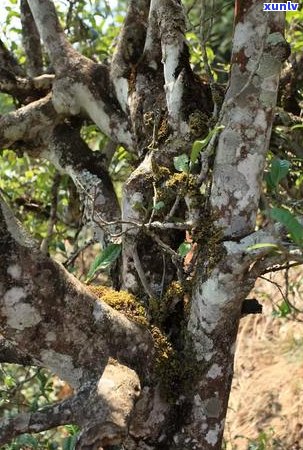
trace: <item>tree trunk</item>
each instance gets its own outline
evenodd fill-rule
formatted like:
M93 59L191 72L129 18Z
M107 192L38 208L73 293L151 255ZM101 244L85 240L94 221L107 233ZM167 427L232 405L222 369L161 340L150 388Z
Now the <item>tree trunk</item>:
M82 427L76 449L112 449L115 444L126 450L220 450L232 378L235 346L242 304L252 287L267 257L267 249L248 250L251 246L263 242L277 242L270 230L255 230L263 170L271 132L281 64L287 55L287 46L283 37L284 13L263 13L263 3L256 0L236 0L230 83L216 124L213 89L195 74L190 64L188 47L185 39L186 17L179 0L131 0L110 67L96 63L81 55L69 44L61 27L52 0L28 0L23 2L25 43L29 59L32 45L26 38L29 29L38 30L56 74L44 80L42 99L40 77L24 80L22 93L19 81L10 88L22 99L29 88L39 98L0 119L0 141L2 146L17 148L20 141L31 156L47 158L62 172L70 175L85 203L85 220L91 227L97 240L105 245L110 242L122 243L121 285L129 293L101 289L91 292L52 260L31 246L2 198L1 231L1 332L7 340L6 353L11 360L28 361L50 368L73 386L75 395L59 405L41 410L38 415L22 416L0 427L1 444L18 434L72 422ZM136 156L137 166L124 185L121 211L106 165L88 147L79 134L84 114L113 142L123 145ZM194 140L204 138L213 135L206 149L193 162L192 147ZM41 53L28 64L30 76L41 73ZM192 242L191 252L185 261L179 246Z

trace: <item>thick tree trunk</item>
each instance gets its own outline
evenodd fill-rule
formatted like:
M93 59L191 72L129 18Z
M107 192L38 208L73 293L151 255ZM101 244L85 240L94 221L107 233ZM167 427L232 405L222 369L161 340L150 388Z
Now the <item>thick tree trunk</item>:
M86 219L100 242L122 240L122 284L124 289L137 295L137 300L129 294L108 292L107 298L123 311L121 297L130 309L126 317L102 302L104 290L99 300L60 266L31 246L2 198L0 219L1 281L1 331L9 343L9 357L49 367L74 387L75 395L58 406L43 410L39 414L20 417L0 428L1 444L21 432L39 430L73 421L82 427L76 449L96 450L123 443L123 448L129 450L220 450L233 371L234 351L242 304L258 276L258 260L266 261L266 249L249 252L248 247L261 242L275 242L270 232L254 232L266 152L270 137L281 64L287 52L283 35L284 17L282 13L265 14L259 0L237 0L230 81L219 118L217 131L193 171L190 165L178 171L178 157L188 158L197 135L202 138L213 126L211 120L213 105L209 88L192 70L185 36L186 20L180 1L131 0L123 29L110 67L92 62L75 51L64 36L52 0L28 0L23 2L25 40L29 59L31 48L26 29L38 30L55 71L55 76L48 77L41 92L40 77L21 81L19 68L11 57L11 70L16 74L15 83L5 88L22 100L30 88L39 99L0 119L0 144L16 148L21 141L31 155L48 158L61 171L70 174L86 204ZM122 144L136 155L137 166L125 184L121 211L106 167L81 139L79 131L81 121L72 117L85 114L114 142ZM188 265L178 250L181 243L194 241ZM30 74L40 73L41 56L29 61ZM138 319L138 305L145 308L145 316Z

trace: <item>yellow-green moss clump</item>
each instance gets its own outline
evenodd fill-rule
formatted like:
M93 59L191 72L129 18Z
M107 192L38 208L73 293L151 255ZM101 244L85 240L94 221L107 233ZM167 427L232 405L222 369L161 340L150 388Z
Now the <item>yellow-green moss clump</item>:
M157 326L149 326L144 309L133 295L123 291L116 291L108 287L101 285L89 285L89 290L100 299L116 310L122 313L131 320L143 325L148 326L153 337L155 349L155 360L154 369L156 382L159 382L162 394L168 401L173 402L177 399L185 388L188 393L193 385L193 380L197 373L197 366L192 351L176 351L168 339ZM167 291L163 300L166 299L163 303L172 301L176 301L176 296L184 297L184 290L179 282L172 282Z
M115 291L114 289L101 285L90 285L88 287L91 292L114 309L122 313L131 320L146 326L149 324L146 317L145 310L140 304L136 298L131 294L125 291Z

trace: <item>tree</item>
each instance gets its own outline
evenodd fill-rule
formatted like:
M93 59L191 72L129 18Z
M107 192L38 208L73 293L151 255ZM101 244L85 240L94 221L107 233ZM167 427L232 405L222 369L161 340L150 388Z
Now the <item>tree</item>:
M21 17L26 66L20 65L5 45L1 43L1 90L13 96L19 108L2 116L0 122L0 146L48 160L62 173L69 175L77 188L84 208L83 217L104 250L90 270L90 280L102 265L112 264L112 284L120 293L101 286L87 287L47 254L49 239L40 246L27 234L7 204L5 191L1 196L0 235L1 257L1 360L49 368L72 386L74 394L65 400L32 413L26 412L4 422L0 428L1 444L24 432L36 432L67 423L78 424L81 430L76 445L77 449L220 449L232 376L235 344L243 303L258 277L274 266L303 262L297 249L302 243L302 226L291 210L276 207L255 226L260 204L263 174L274 119L282 64L290 54L284 37L285 13L263 11L263 3L255 0L236 0L229 84L227 90L215 81L208 63L206 44L202 43L205 78L200 78L190 62L190 51L186 38L186 11L178 0L130 0L111 62L98 62L81 54L69 41L60 23L52 0L21 0ZM131 154L136 167L124 183L121 208L107 167L118 144ZM80 132L85 120L95 124L108 139L103 155L90 149ZM267 176L268 190L274 189L287 174L286 162L277 158ZM200 22L202 40L205 22Z

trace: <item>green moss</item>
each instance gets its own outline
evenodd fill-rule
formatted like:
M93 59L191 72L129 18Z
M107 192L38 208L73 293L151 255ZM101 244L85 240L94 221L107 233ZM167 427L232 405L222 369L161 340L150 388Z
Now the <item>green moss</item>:
M161 120L158 131L157 136L159 142L165 139L169 136L170 129L169 127L167 115L166 114Z
M208 116L201 111L197 110L195 111L189 115L188 123L190 130L191 134L196 138L201 137L206 135L208 131Z
M176 351L171 343L159 327L153 325L149 325L144 309L135 297L125 291L116 291L108 287L102 285L96 286L92 285L88 287L90 291L100 299L116 310L126 315L130 320L149 327L154 340L155 352L154 371L155 379L155 383L159 383L162 395L171 403L175 402L181 394L186 395L190 393L197 376L198 364L195 359L193 350L187 342L185 345L184 350ZM171 301L176 301L176 297L180 297L181 301L184 296L184 289L179 282L173 281L165 293L163 304L164 308L158 313L161 317L160 321L164 319L165 309ZM185 329L180 331L186 338L186 331Z
M140 304L136 298L131 294L125 291L116 291L108 287L101 285L96 286L92 285L88 286L89 290L94 294L100 299L116 310L122 313L132 321L148 326L148 322L146 316L145 309Z
M161 393L169 403L174 403L181 395L188 396L191 394L196 385L196 380L198 379L200 372L200 365L195 358L195 351L188 341L183 351L176 351L169 342L157 328L153 328L152 333L155 341L156 355L155 374L160 386Z
M168 179L171 174L170 170L167 167L158 165L157 164L156 162L152 161L152 167L154 180L158 182L162 182Z

